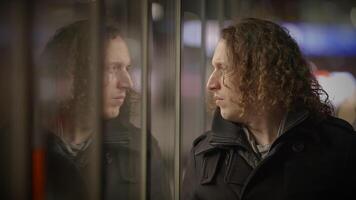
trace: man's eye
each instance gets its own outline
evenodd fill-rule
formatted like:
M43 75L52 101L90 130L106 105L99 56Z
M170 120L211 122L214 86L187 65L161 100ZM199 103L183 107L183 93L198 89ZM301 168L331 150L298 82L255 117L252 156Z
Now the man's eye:
M108 66L110 67L106 67L105 70L106 73L115 73L117 71L117 67L113 66Z
M222 70L226 70L227 68L227 66L226 65L222 65L220 66Z
M222 65L224 64L219 64L215 67L219 70L223 70L226 69L226 66Z
M123 68L119 65L116 65L111 67L114 69L112 70L117 71L121 68Z

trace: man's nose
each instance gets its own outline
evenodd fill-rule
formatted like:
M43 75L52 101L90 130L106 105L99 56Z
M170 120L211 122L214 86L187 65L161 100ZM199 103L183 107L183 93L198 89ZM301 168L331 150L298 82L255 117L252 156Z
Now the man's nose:
M130 89L133 87L133 84L131 76L129 73L130 72L124 71L126 72L122 72L118 79L118 82L117 87L121 88Z
M216 73L216 71L213 71L210 76L209 78L206 86L208 90L212 91L216 90L220 88L219 76Z

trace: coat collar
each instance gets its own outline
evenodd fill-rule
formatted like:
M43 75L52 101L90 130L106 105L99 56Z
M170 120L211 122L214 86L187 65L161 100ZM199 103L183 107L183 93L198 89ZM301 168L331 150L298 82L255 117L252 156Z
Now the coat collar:
M217 148L227 148L233 146L239 147L247 150L252 148L249 142L243 129L242 124L236 123L223 119L220 113L220 109L218 107L214 113L212 124L212 129L208 132L206 136L207 138L203 140L198 144L197 144L195 153L196 155L210 151ZM280 136L283 134L285 137L285 133L297 126L303 122L308 118L309 114L308 110L299 110L301 111L291 112L287 113L281 132ZM307 132L311 132L308 129Z
M247 140L242 127L241 124L236 123L223 119L220 113L220 109L218 107L214 112L212 124L212 129L206 135L207 138L198 143L196 147L195 155L208 152L216 148L225 148L233 146L237 146L246 149L250 147Z
M110 145L117 146L129 146L132 141L132 134L130 134L130 132L135 131L132 127L131 129L131 125L129 122L126 124L121 121L117 119L113 119L115 120L108 121L104 124L105 129L103 137L103 142L105 145L112 146Z
M289 112L288 112L284 123L282 129L282 131L280 135L285 133L287 132L294 127L295 127L304 121L309 117L309 111L303 109L299 111Z
M212 123L212 133L209 142L211 144L214 146L239 146L244 148L248 148L249 146L247 139L241 124L232 122L227 120L223 119L220 112L220 109L216 109L214 115L214 117Z
M105 133L103 137L104 148L105 147L109 149L119 149L123 150L123 149L134 152L139 153L141 145L142 134L142 130L131 123L130 122L122 121L118 119L119 120L113 121L111 122L113 123L106 123L105 126ZM151 143L151 146L156 141L150 132L147 132L147 141Z

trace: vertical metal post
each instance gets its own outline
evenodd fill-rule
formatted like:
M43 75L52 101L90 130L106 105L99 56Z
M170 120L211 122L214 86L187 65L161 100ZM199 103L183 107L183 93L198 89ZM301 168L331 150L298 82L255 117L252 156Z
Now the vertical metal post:
M224 18L225 3L225 0L222 0L218 1L218 19L220 30L224 25L225 16Z
M149 12L148 13L149 6L148 4L149 0L141 0L142 2L141 12L142 16L142 33L141 37L142 41L142 75L141 79L142 89L142 98L141 111L142 115L141 124L141 164L141 171L140 175L141 175L140 199L145 200L147 196L147 182L148 184L147 177L147 148L148 148L147 144L148 122L149 115L148 108L149 104L148 103L149 98L148 97L149 93L148 92L149 89L148 84L149 79L148 60L148 33L149 35L148 28L148 19L150 19Z
M202 83L201 94L202 102L207 102L206 101L205 89L206 77L206 58L207 60L206 53L206 23L207 25L206 16L206 0L201 0L200 12L201 28L201 50L200 48L201 56L201 71L200 75L202 76ZM206 124L207 118L206 114L205 109L206 108L205 103L202 104L202 107L200 121L200 131L201 133L205 131Z
M10 193L11 199L17 199L22 200L31 198L30 191L31 154L30 156L31 143L30 136L33 128L32 117L32 112L31 108L33 104L32 99L33 90L31 78L33 73L30 56L30 37L31 33L30 24L30 8L29 10L30 1L14 1L12 4L12 16L13 34L11 42L12 65L11 82L9 86L12 87L11 92L11 104L10 141L10 150L8 155L10 156Z
M180 108L181 100L181 0L176 0L175 13L175 26L176 24L175 33L175 48L176 46L175 57L176 61L175 68L176 66L175 73L176 74L175 81L175 139L174 162L174 178L175 182L174 191L174 200L180 200L180 186L181 178L180 174L181 168L180 164L181 156L181 106Z
M99 200L103 199L102 164L102 123L101 125L102 120L101 115L102 117L102 73L103 55L104 51L102 43L102 25L103 27L102 19L103 11L102 13L103 6L103 2L99 0L90 4L90 30L88 30L90 35L90 41L91 41L89 54L91 59L90 65L93 70L88 74L91 86L89 87L90 91L88 91L90 100L94 106L92 116L88 117L92 126L94 132L93 139L95 142L93 143L95 151L92 151L90 157L90 161L87 173L88 178L89 194L88 193L89 200Z

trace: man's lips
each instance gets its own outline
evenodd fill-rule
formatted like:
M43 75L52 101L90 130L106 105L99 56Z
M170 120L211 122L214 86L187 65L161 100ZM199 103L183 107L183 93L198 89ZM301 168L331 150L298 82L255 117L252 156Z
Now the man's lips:
M125 95L119 95L121 96L116 96L112 98L114 99L125 99Z
M116 96L112 98L113 102L118 105L122 104L125 99L126 96L124 95L118 95L120 96Z
M223 100L223 98L219 96L215 95L214 96L214 100L217 100L215 101L219 100Z
M215 103L218 107L220 105L223 100L223 98L219 96L215 95L214 96Z

